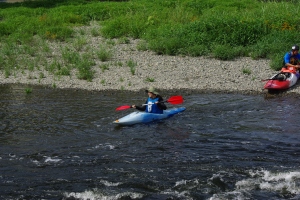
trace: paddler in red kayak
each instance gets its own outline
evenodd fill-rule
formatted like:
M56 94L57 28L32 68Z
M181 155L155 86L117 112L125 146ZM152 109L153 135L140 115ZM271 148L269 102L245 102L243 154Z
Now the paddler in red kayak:
M300 60L299 47L298 45L293 45L290 52L287 52L284 57L284 65L281 71L282 72L283 72L279 77L278 75L278 80L285 80L286 78L286 77L283 73L288 72L294 73L296 76L298 80L300 76L299 72L300 66Z
M298 45L294 45L294 47L293 45L291 51L286 53L284 57L284 67L286 68L293 67L298 71L300 68L300 54L298 53L299 51L299 47Z
M148 98L145 103L141 106L132 105L131 107L134 108L138 109L138 110L147 112L152 113L162 114L164 109L165 111L167 108L163 101L163 99L155 89L156 88L150 87L147 91L146 89L146 93L148 93Z

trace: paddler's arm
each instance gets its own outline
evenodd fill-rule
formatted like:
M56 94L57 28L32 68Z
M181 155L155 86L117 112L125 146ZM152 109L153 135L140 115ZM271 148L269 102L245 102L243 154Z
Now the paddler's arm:
M296 69L300 69L300 64L299 63L296 65L294 65L290 63L286 63L285 66L288 67L295 67Z
M158 108L162 110L166 110L167 108L168 107L164 104L163 99L160 95L159 97L158 95L159 99L157 103Z
M146 105L139 106L133 105L131 107L141 111L145 111L146 109ZM146 100L145 105L147 102Z

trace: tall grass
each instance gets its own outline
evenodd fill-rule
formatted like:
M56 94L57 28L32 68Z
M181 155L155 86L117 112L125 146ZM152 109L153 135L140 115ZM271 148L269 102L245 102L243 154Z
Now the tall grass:
M12 4L0 3L0 70L4 71L6 76L10 76L14 70L21 70L25 69L38 70L41 66L55 74L62 75L69 75L72 69L77 70L77 77L91 81L94 73L92 69L96 59L104 61L111 57L110 51L105 49L92 49L88 47L86 33L83 29L78 33L75 28L88 25L92 21L98 21L102 28L90 31L94 37L101 35L109 39L130 37L143 39L147 42L139 48L152 50L158 54L200 56L209 56L224 60L231 60L240 56L250 56L254 59L265 58L271 59L271 67L278 70L281 66L283 54L288 51L293 44L300 44L300 39L298 35L300 28L300 18L298 14L300 9L300 2L296 1L222 0L170 0L166 1L158 0L102 1L92 0L88 1L82 0L38 0ZM63 46L57 53L53 54L51 44L56 43ZM135 73L135 67L131 67L131 74ZM23 65L29 63L27 67Z

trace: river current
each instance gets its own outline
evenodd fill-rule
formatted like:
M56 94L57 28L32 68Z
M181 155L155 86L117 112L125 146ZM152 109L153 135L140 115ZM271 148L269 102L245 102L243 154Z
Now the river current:
M26 86L14 85L0 86L0 199L57 199L72 200L77 199L94 200L98 199L113 200L135 199L156 200L166 199L245 200L259 200L300 199L300 110L299 97L276 96L267 99L262 95L212 94L191 93L184 95L185 102L181 106L187 107L185 111L168 119L147 124L138 124L131 126L117 126L111 122L130 113L132 109L116 112L115 108L121 105L143 104L147 95L142 93L114 92L95 92L76 90L63 90L30 86L31 92L26 93ZM165 92L163 95L165 99L173 95L183 95L178 93Z

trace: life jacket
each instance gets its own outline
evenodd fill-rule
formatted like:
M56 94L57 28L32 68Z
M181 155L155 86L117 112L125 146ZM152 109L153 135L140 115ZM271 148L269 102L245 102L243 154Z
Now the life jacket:
M296 73L297 71L295 67L287 67L287 66L283 68L282 67L281 72L286 73L287 71L287 73L291 72L292 73Z
M157 104L154 103L156 102L160 99L159 98L155 98L153 99L149 97L147 100L146 112L150 113L154 113L161 114L163 113L163 110L159 109L157 105Z
M296 55L293 55L292 52L290 52L288 53L290 57L289 62L289 63L293 65L297 65L299 62L299 61ZM283 60L283 65L285 68L285 60Z

